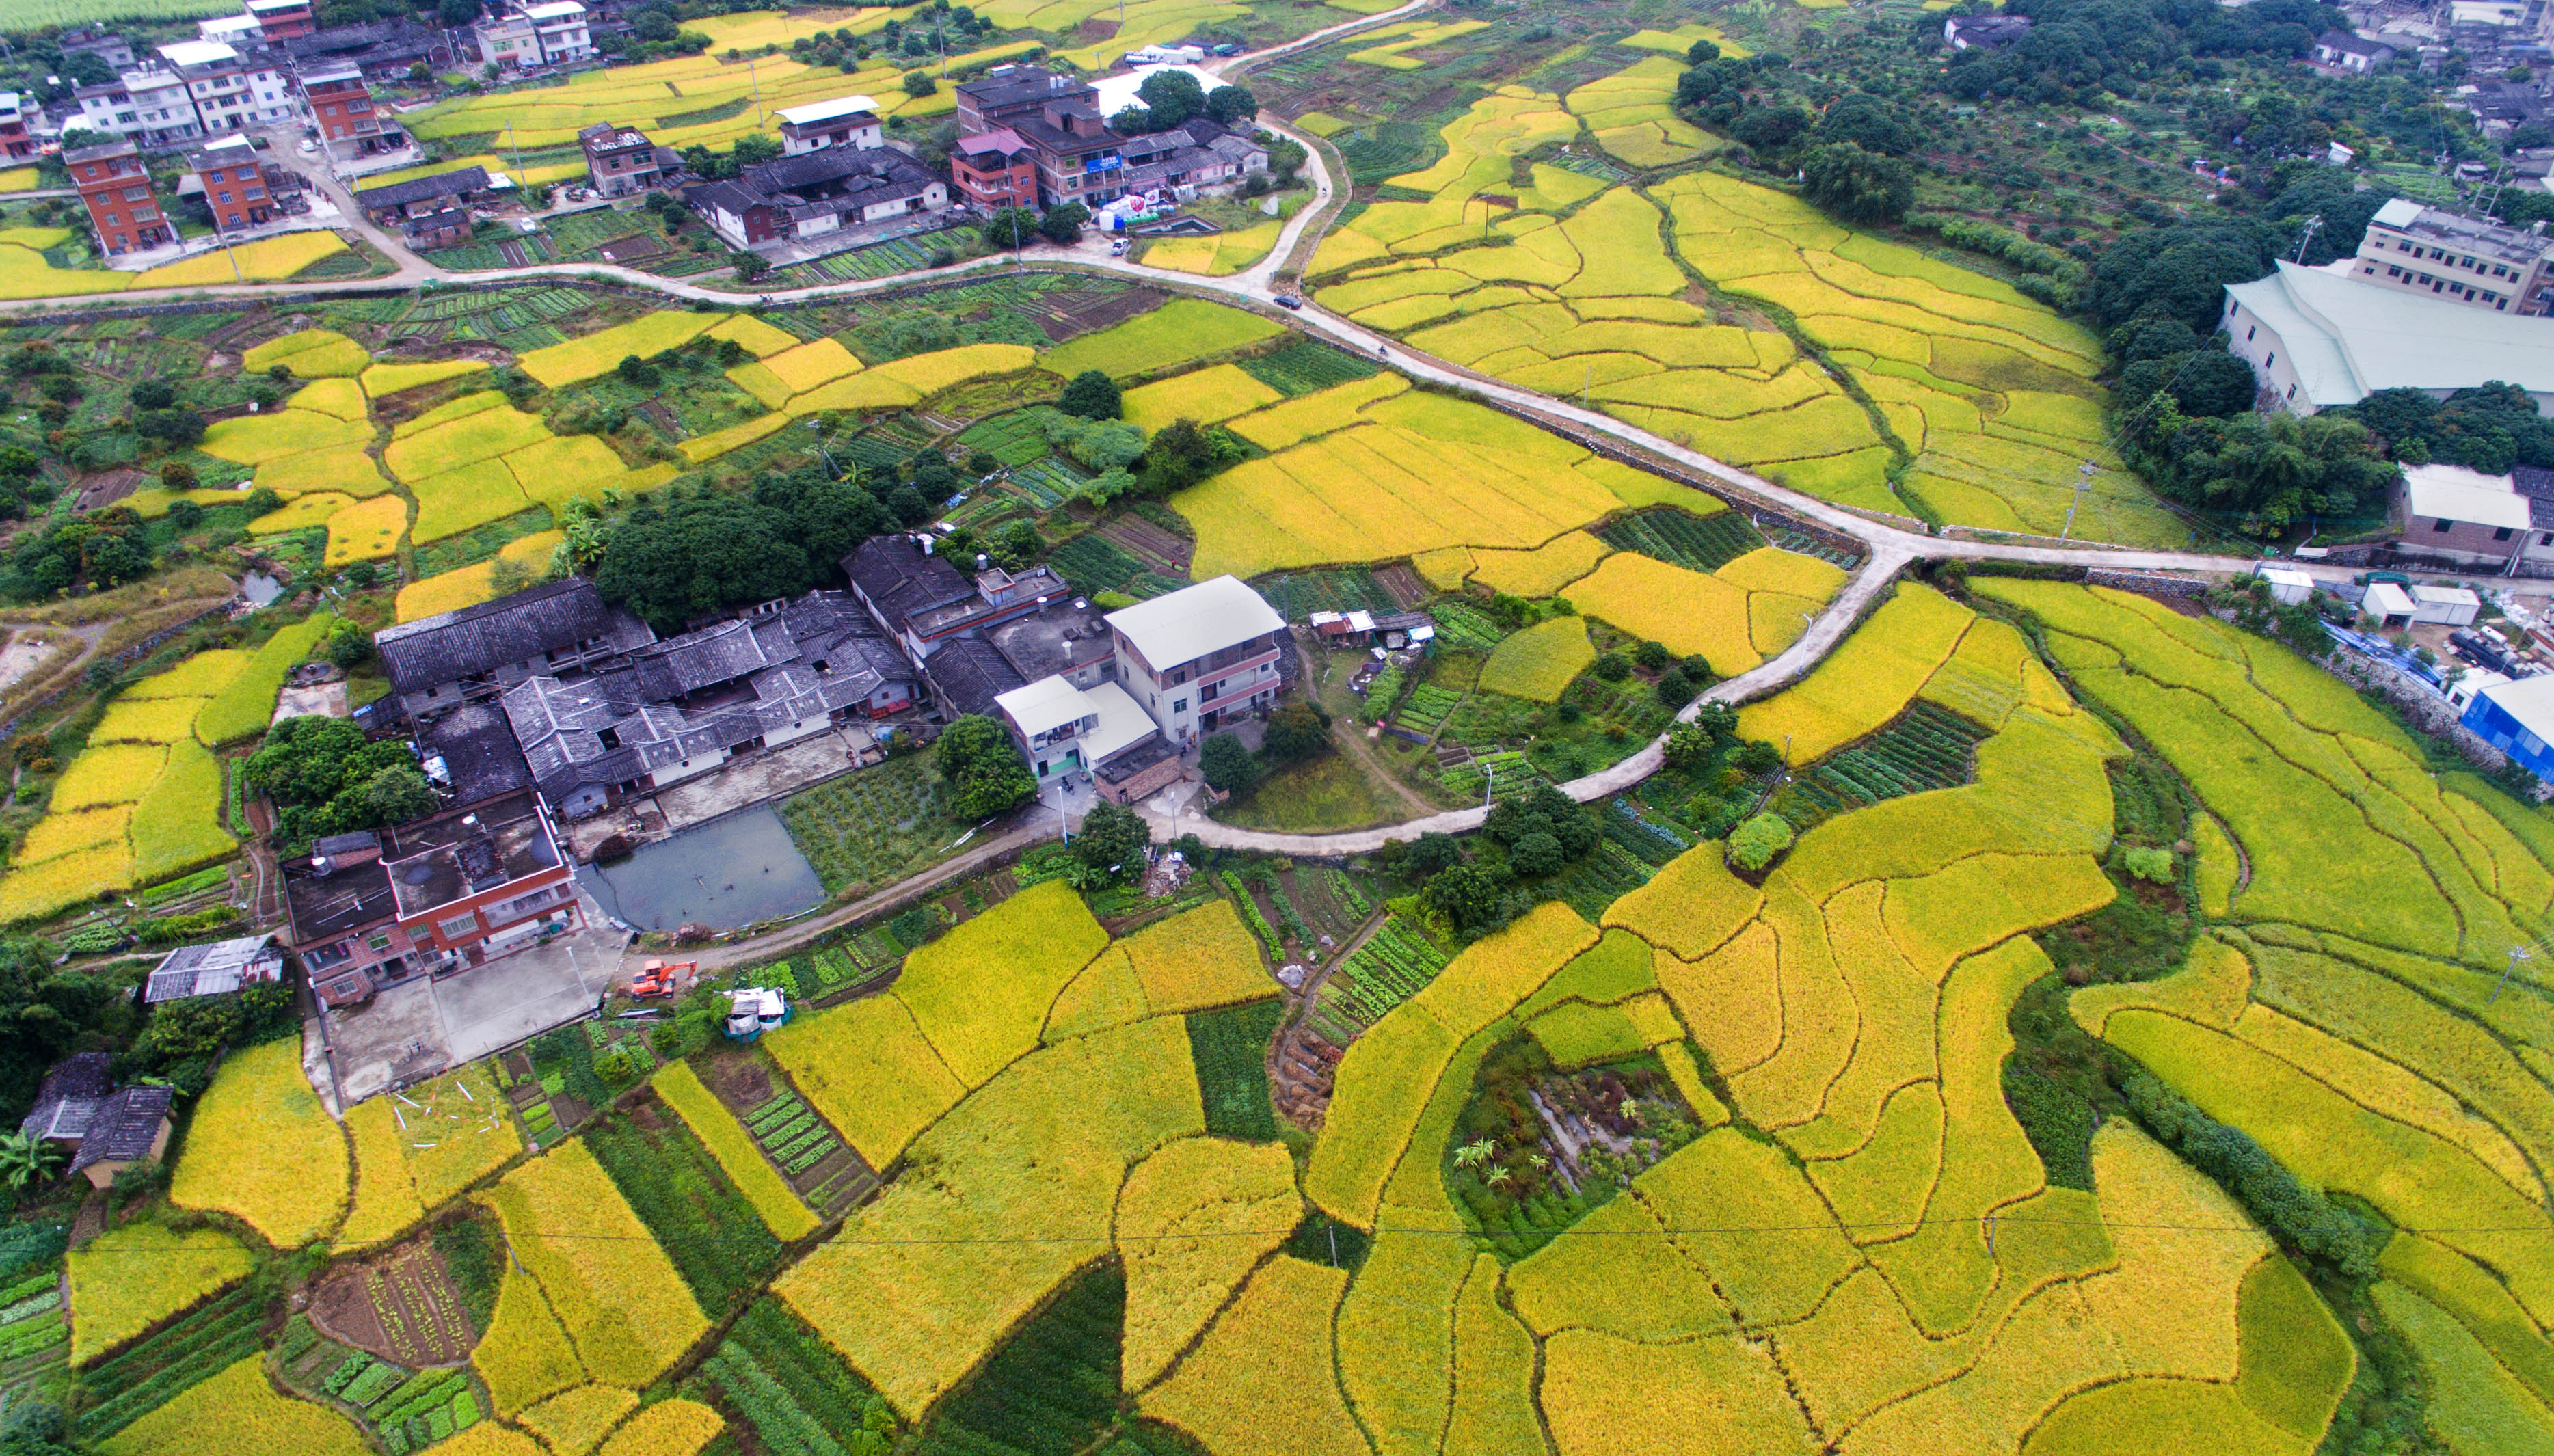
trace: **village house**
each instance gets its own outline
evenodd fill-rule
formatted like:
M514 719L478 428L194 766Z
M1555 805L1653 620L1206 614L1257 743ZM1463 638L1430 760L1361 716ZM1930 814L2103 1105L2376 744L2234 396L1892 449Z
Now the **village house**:
M577 135L593 189L605 197L622 197L653 189L664 184L681 164L671 150L657 147L643 132L616 124L600 123L582 129Z
M980 555L974 575L965 574L931 547L930 538L897 534L871 537L841 562L855 598L919 666L948 642L978 635L1000 623L1037 613L1073 597L1071 586L1050 567L1040 565L1015 573L992 567Z
M19 93L12 91L0 91L0 158L15 160L34 156L38 146L36 139L29 134L27 113Z
M453 246L469 241L473 225L469 204L485 195L491 182L485 168L475 165L449 171L356 191L356 204L378 225L399 227L405 240L411 248L430 249Z
M451 975L544 942L580 923L572 870L535 796L523 793L494 803L450 811L395 829L332 837L316 842L310 859L284 864L289 947L301 962L315 994L329 1006L356 1005L384 986L421 974Z
M856 150L872 150L885 146L882 126L872 97L857 94L776 110L784 155L798 155L834 147L846 147Z
M21 1134L66 1146L73 1152L68 1171L84 1176L94 1187L105 1188L124 1169L162 1158L173 1133L172 1089L166 1086L136 1086L113 1090L109 1053L81 1053L64 1059L47 1071L34 1108L21 1123Z
M990 213L1009 208L1034 209L1038 203L1038 176L1035 153L1015 131L1005 128L957 141L950 156L953 186L966 203Z
M729 245L745 250L769 244L807 241L885 222L946 211L949 205L948 183L916 160L890 147L869 150L833 147L747 167L736 179L705 182L686 189L685 199Z
M573 577L465 609L384 628L374 639L403 714L420 722L472 703L492 701L507 688L535 676L573 677L619 655L657 640L645 622L606 604L590 580Z
M2393 58L2396 53L2392 47L2348 32L2333 30L2320 35L2313 46L2316 61L2338 70L2364 74Z
M566 819L584 819L635 795L716 771L737 758L814 737L847 721L884 718L912 706L918 676L852 600L838 592L818 592L631 651L573 683L537 674L505 690L502 707L542 798Z
M282 979L283 952L274 945L274 934L264 933L203 945L181 947L168 953L147 976L142 999L149 1004L235 993L249 985L274 983Z
M1266 713L1282 687L1278 660L1288 643L1283 620L1252 589L1227 574L1109 614L1106 619L1113 632L1118 681L1160 727L1165 735L1183 747L1238 718Z

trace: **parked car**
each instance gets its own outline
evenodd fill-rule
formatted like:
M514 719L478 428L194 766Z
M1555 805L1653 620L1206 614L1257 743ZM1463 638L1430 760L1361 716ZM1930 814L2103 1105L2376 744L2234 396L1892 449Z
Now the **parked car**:
M1280 294L1275 296L1274 301L1280 306L1292 310L1300 310L1303 305L1303 301L1299 296L1291 294Z
M297 151L303 155L314 155L318 149L317 144L313 139L305 138L297 144Z

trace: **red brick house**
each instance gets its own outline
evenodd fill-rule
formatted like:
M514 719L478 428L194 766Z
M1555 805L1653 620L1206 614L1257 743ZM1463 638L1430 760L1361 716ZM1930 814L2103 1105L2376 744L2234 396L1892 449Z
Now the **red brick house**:
M133 143L120 141L65 151L61 160L87 210L103 252L111 256L162 246L174 240L174 230L155 197L147 170Z

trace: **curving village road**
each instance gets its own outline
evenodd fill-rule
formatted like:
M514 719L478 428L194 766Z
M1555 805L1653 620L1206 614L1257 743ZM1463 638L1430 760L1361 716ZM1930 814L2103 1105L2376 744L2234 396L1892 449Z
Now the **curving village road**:
M1287 222L1265 260L1227 278L1200 278L1112 257L1098 238L1072 248L1047 247L885 278L751 294L717 289L609 265L541 265L457 275L432 265L366 221L332 177L313 175L367 239L400 265L391 276L338 282L134 290L86 301L88 307L214 298L267 299L410 286L477 286L534 280L591 280L646 289L674 298L732 305L834 300L1013 272L1097 272L1242 307L1385 363L1408 375L1475 395L1571 434L1604 436L1852 538L1863 546L1863 565L1802 637L1780 655L1711 688L1680 717L1690 722L1703 702L1737 704L1768 694L1805 674L1845 636L1899 573L1912 563L1931 559L2026 562L2115 569L2225 573L2241 569L2240 558L2181 552L1962 539L1904 529L1800 493L1605 414L1485 377L1417 351L1303 299L1283 308L1275 300L1295 295L1283 270L1309 231L1326 224L1341 200L1321 146L1263 112L1259 124L1304 144L1314 198ZM1219 824L1188 810L1174 814L1145 808L1158 839L1193 833L1210 845L1304 855L1355 854L1428 833L1477 829L1486 809L1455 810L1359 831L1311 835L1249 831ZM1439 0L1416 0L1395 9L1341 23L1268 50L1210 62L1203 68L1219 75L1432 9ZM1613 766L1561 786L1582 802L1621 792L1659 770L1663 738ZM799 941L874 908L865 902L801 922L771 937L722 948L719 958L733 964L764 941ZM0 315L79 308L82 302L57 299L0 302ZM2327 581L2348 578L2347 569L2296 564Z

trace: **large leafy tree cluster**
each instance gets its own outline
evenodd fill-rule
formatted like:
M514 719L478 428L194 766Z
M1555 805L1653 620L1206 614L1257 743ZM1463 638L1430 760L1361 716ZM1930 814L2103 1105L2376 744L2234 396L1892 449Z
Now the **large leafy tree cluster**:
M2229 284L2256 280L2270 272L2284 237L2277 229L2263 224L2227 222L2138 229L2122 236L2098 258L2084 301L2087 311L2104 327L2115 327L2137 318L2176 318L2202 334L2214 329L2225 305L2224 288Z
M2335 413L2303 419L2280 410L2264 414L2249 410L2223 417L2186 417L2167 394L2159 394L2130 420L2128 458L2164 496L2221 516L2232 516L2237 529L2258 537L2273 537L2317 517L2348 517L2366 514L2398 474L2364 423Z
M268 796L279 808L278 838L288 843L303 843L318 837L397 825L430 812L437 803L405 743L398 740L373 741L349 721L316 716L290 719L272 728L261 747L241 766L242 783Z
M116 506L55 522L39 532L22 537L11 553L7 573L0 589L17 600L35 600L80 586L101 590L135 580L153 569L153 551L143 519L129 507Z
M1036 783L1003 725L990 717L966 714L950 724L934 744L935 763L951 790L951 814L959 819L979 819L1005 812L1036 794Z
M610 527L594 580L603 595L663 630L678 630L686 620L735 604L763 601L808 590L831 578L841 558L869 536L895 528L897 517L868 489L810 468L763 478L749 495L709 495L659 505L643 500Z
M0 941L0 1105L13 1120L33 1102L46 1069L58 1059L77 1049L84 1035L120 1036L128 1027L133 1012L124 988L105 976L53 971L54 949L31 936Z
M1845 221L1868 224L1893 223L1903 219L1914 200L1916 183L1912 167L1893 156L1872 152L1853 142L1830 142L1811 148L1801 163L1803 193L1810 201Z
M2090 105L2102 91L2125 93L2184 56L2260 56L2290 59L2307 55L2317 34L2348 23L2338 10L2307 0L2263 0L2234 10L2206 0L2012 0L2004 12L2032 19L2034 28L2018 43L1993 49L1975 48L1953 54L1941 82L1949 92L1970 100L2007 96L2040 103ZM1925 16L1916 23L1938 29L1938 17Z
M2500 475L2519 465L2554 469L2554 424L2539 415L2529 394L2512 385L2496 382L2454 392L2444 402L2412 388L2380 391L2340 413L2359 419L2390 448L2397 459L2409 463L2439 462L2463 465L2488 474Z
M1193 73L1165 68L1151 71L1137 88L1138 105L1128 105L1110 118L1111 125L1121 133L1140 134L1168 131L1202 115L1228 126L1237 126L1254 116L1259 106L1253 93L1240 86L1222 85L1209 92Z

